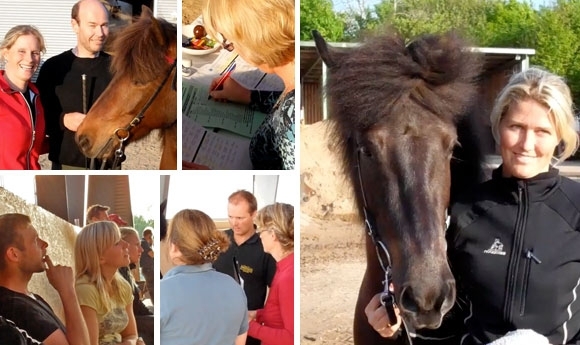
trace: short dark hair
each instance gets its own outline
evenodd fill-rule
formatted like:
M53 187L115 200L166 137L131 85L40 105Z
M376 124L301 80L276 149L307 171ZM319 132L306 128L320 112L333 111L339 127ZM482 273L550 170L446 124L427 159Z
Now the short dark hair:
M9 247L14 246L22 250L24 250L21 233L18 230L31 224L31 220L29 216L17 213L8 213L6 214L0 215L0 270L2 270L6 267L5 256L6 252Z
M108 212L110 209L110 207L98 204L93 204L95 205L92 205L87 208L86 219L87 224L91 222L91 218L96 217L102 212Z
M228 202L232 204L237 204L241 201L243 200L247 202L249 206L249 213L251 214L257 211L258 206L256 197L251 193L245 190L238 190L230 195L228 199Z
M143 233L143 237L150 236L154 235L153 234L152 229L149 227L148 227L144 229Z

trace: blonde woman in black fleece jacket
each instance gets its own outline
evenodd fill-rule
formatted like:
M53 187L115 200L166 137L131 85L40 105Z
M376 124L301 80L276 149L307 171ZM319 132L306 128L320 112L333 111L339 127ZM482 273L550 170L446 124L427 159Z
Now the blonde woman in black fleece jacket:
M501 153L502 163L493 173L491 179L479 186L475 193L460 198L451 208L451 223L447 232L448 256L457 284L457 303L438 330L418 331L413 344L574 344L580 344L580 184L560 175L554 166L572 155L578 147L578 137L575 131L570 90L562 78L538 68L531 68L513 76L499 95L491 115L492 131ZM376 295L366 307L369 322L385 339L384 344L404 344L406 337L400 333L400 320L390 322ZM556 157L554 153L561 142L564 148Z

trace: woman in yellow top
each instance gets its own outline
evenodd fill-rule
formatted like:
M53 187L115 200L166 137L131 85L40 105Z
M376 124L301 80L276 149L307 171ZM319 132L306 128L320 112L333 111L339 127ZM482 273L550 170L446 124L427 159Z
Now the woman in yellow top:
M130 285L126 281L118 272L118 268L128 266L130 262L128 243L122 240L119 229L115 223L108 221L103 221L90 224L84 227L76 238L75 247L76 293L88 329L91 345L145 345L137 335L137 331L132 302L133 297Z

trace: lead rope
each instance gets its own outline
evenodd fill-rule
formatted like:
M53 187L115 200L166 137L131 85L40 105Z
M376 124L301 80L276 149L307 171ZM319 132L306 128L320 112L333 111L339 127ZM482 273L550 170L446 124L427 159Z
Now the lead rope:
M390 291L389 286L392 280L392 264L390 255L386 246L380 238L380 236L376 228L376 222L374 217L368 209L362 178L360 160L360 155L363 148L359 145L357 152L357 169L359 184L362 196L363 206L363 213L365 220L365 226L367 234L373 242L379 263L385 275L383 282L383 291L380 296L380 302L385 308L390 322L396 322L397 319L394 308L396 304L394 293ZM402 323L405 329L407 336L408 344L412 345L412 342L410 334L412 331L406 323L404 318L401 317ZM386 259L384 262L381 253L383 253Z

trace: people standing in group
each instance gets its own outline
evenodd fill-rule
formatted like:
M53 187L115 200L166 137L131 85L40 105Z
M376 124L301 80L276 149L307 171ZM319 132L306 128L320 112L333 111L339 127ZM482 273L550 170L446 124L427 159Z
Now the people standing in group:
M47 253L48 243L41 239L28 216L16 213L0 214L0 315L11 321L20 329L26 331L29 336L45 345L89 345L89 332L82 316L81 309L77 301L77 296L74 286L74 278L72 268L66 266L54 265ZM45 272L48 282L58 293L64 309L66 328L46 301L40 296L30 291L28 286L33 274Z
M277 263L276 271L264 308L248 314L250 319L248 335L260 340L262 345L292 345L294 340L294 213L294 209L292 205L281 203L276 203L263 208L257 213L256 221L259 236L265 251L273 256Z
M226 251L219 256L214 264L216 270L239 280L237 269L243 282L243 286L247 299L247 309L253 311L263 308L266 298L268 288L272 283L276 269L276 262L270 254L266 253L255 227L254 222L257 212L257 200L253 194L244 190L238 190L230 195L228 199L228 220L231 228L223 232L229 238L230 244ZM248 335L246 345L259 345L260 341Z
M138 338L132 300L133 298L131 287L118 271L122 267L128 266L130 262L128 243L122 240L118 226L112 221L100 221L85 226L79 233L76 238L74 250L76 279L75 288L82 313L88 329L91 345L112 345L116 344L129 345L144 345L143 339Z
M293 0L265 0L261 1L245 0L209 0L203 11L204 25L208 32L219 39L225 49L233 51L249 63L266 73L273 73L280 77L285 85L281 94L271 93L252 92L245 90L231 79L226 80L223 91L213 91L209 94L216 100L230 100L250 104L255 107L268 103L269 114L251 138L249 153L254 169L283 170L294 170L295 162L295 34L294 26L295 4ZM214 80L211 87L218 83Z
M143 232L143 237L141 240L141 245L143 252L140 258L141 273L142 273L145 279L148 292L152 303L154 303L154 280L156 275L154 269L154 252L152 248L153 244L153 232L151 227L146 227Z
M227 236L217 229L212 219L201 211L185 209L179 212L171 219L166 238L169 248L168 255L174 266L164 276L160 283L160 316L161 344L166 345L219 345L230 344L241 345L245 343L248 326L248 316L244 291L232 278L213 269L212 264L227 247L229 242Z
M502 157L502 164L493 171L491 179L483 183L472 193L459 198L451 208L451 223L446 233L449 262L457 283L457 302L438 330L428 331L419 330L413 344L506 344L508 339L528 344L580 344L580 305L577 300L580 289L580 184L562 176L554 166L571 156L578 149L578 136L574 127L573 107L570 89L562 78L540 68L533 67L513 75L496 100L490 116L492 132ZM376 294L365 309L370 325L391 344L403 344L400 316L397 320L389 320ZM563 148L557 156L553 155L560 142Z
M111 57L102 50L109 33L109 13L101 1L97 0L81 0L74 4L71 13L71 25L77 37L77 43L75 47L60 54L49 58L43 65L38 75L37 84L41 94L41 100L45 110L47 130L50 141L49 159L52 161L52 170L69 169L86 169L90 164L88 160L79 149L74 138L76 130L84 118L85 114L109 84L112 78L109 68Z
M130 260L129 266L119 268L119 271L124 278L128 281L131 286L133 295L133 311L136 321L138 333L143 339L146 345L153 345L154 337L154 319L152 310L145 305L141 298L141 292L134 279L133 270L137 270L138 275L138 269L137 265L143 252L137 230L130 227L120 227L122 241L127 241Z
M39 91L31 80L41 61L41 56L46 50L43 36L35 27L28 25L18 25L8 31L0 45L0 60L4 65L4 70L0 70L0 170L40 170L39 156L48 151L48 141L45 135L46 129L44 110L40 101Z

